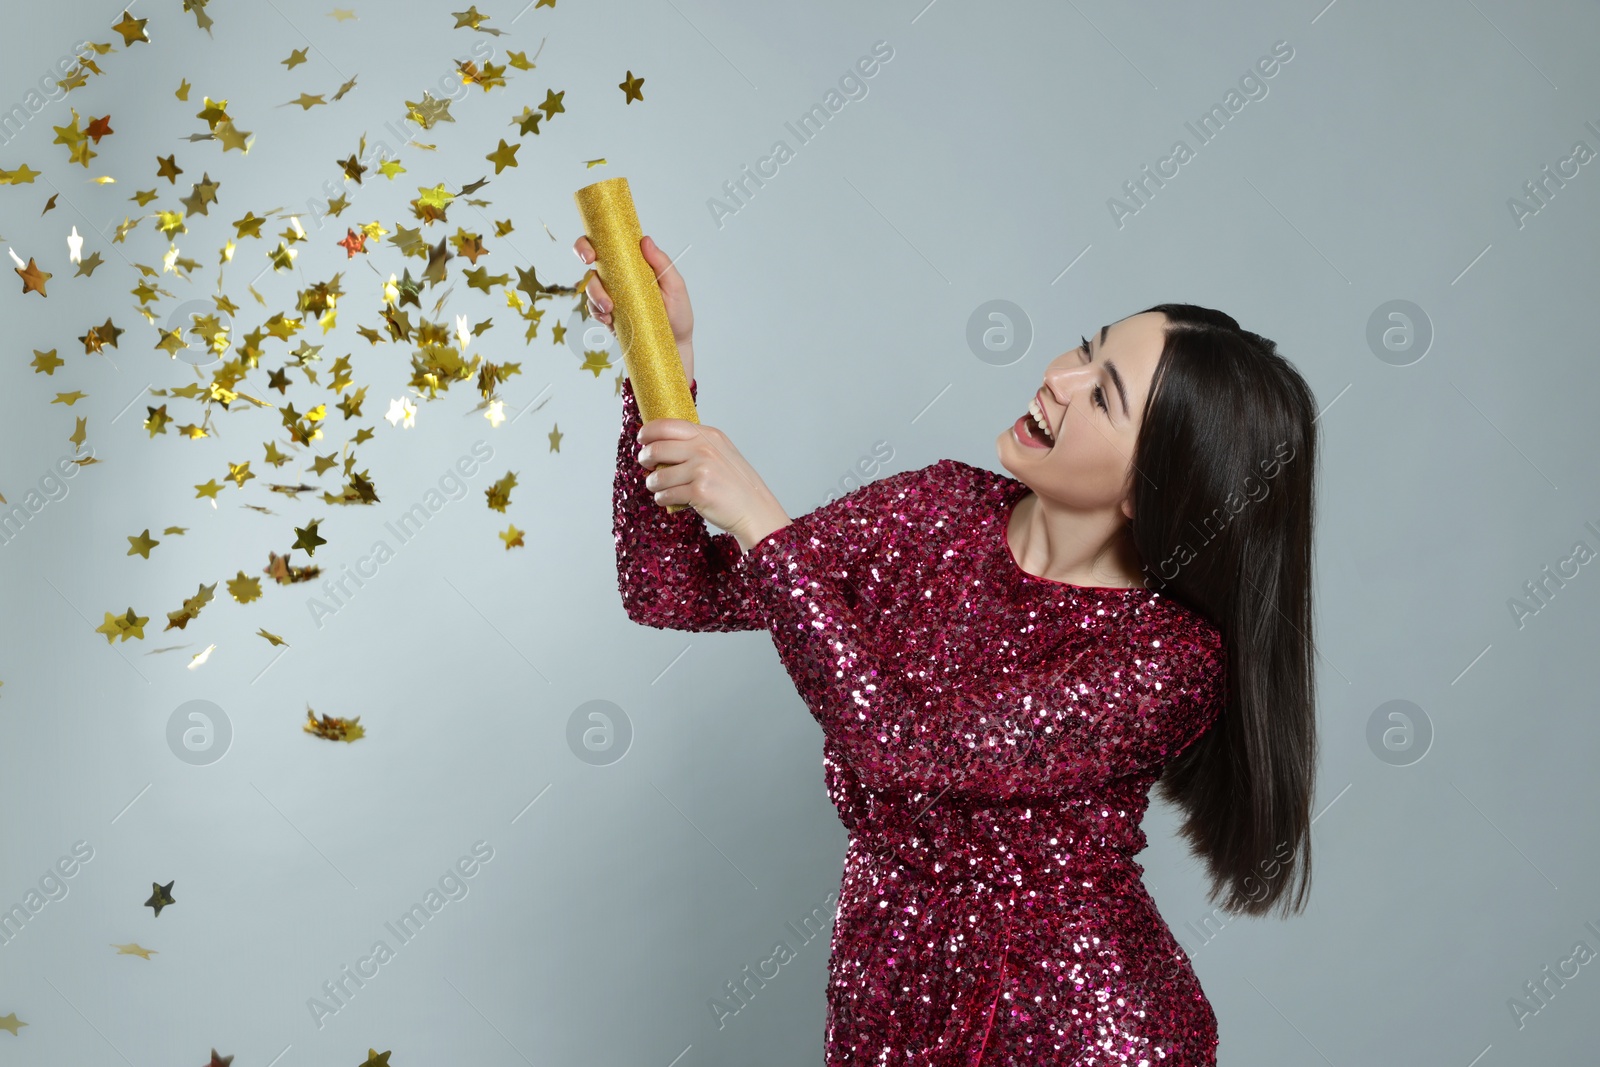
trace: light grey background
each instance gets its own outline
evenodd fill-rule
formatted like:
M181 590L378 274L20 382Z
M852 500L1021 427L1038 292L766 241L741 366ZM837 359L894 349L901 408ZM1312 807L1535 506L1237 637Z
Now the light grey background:
M77 840L95 854L0 952L0 1010L30 1024L0 1043L12 1063L201 1063L214 1045L240 1067L359 1063L374 1046L395 1063L785 1065L821 1062L827 944L789 931L837 890L845 838L823 791L819 733L762 633L692 635L631 625L616 594L610 503L620 406L614 370L594 377L550 333L572 302L553 300L531 345L502 299L456 284L444 315L496 320L471 350L523 368L501 391L515 420L490 428L468 381L423 404L410 431L381 418L409 377L410 346L368 345L353 330L378 325L377 275L333 245L347 224L406 222L418 185L493 180L426 233L482 232L492 273L533 264L545 281L576 282L574 188L617 174L629 177L646 231L677 256L694 301L701 420L725 429L795 515L869 478L951 457L1000 470L993 441L1024 409L1048 361L1099 325L1164 300L1214 305L1277 342L1317 391L1323 440L1316 563L1321 733L1312 906L1290 922L1214 915L1160 801L1145 820L1147 880L1220 1018L1220 1063L1515 1065L1559 1060L1594 1047L1599 964L1563 964L1579 942L1600 951L1600 874L1593 849L1597 567L1586 565L1519 627L1509 601L1598 533L1593 312L1600 163L1589 162L1520 226L1508 203L1581 142L1600 150L1594 5L1465 2L1292 4L652 3L487 8L502 38L452 29L451 4L354 4L356 22L309 3L212 4L213 39L173 0L139 0L153 43L122 49L114 4L12 5L0 43L0 104L11 107L84 37L118 42L86 87L49 103L0 154L44 172L34 185L0 188L4 243L55 273L46 299L1 286L0 491L15 505L63 454L78 414L98 458L0 550L6 609L0 616L0 905L18 902ZM306 212L297 271L260 276L264 310L244 290L288 222L275 217L224 272L240 337L308 283L345 272L338 329L271 343L245 388L304 408L329 396L294 372L289 397L265 393L265 375L304 337L370 387L362 420L332 411L319 453L365 424L377 437L358 449L383 503L338 509L267 492L309 464L266 467L261 442L285 437L272 411L215 409L211 439L147 435L144 391L197 379L133 310L134 261L158 265L167 245L149 222L112 245L122 218L175 203L206 172L219 198L177 243L204 267L153 306L163 314L214 289L218 247L247 210ZM220 583L291 544L293 526L321 517L325 571L353 563L479 439L494 459L321 628L304 603L314 589L264 581L263 599L240 606ZM342 218L313 227L336 164L392 121L480 44L535 54L538 66L488 93L469 86L393 183L370 173ZM226 756L196 768L168 750L167 720L188 699L214 701L232 724ZM591 766L568 744L568 720L589 700L613 701L633 729L624 759ZM1015 302L1035 331L1030 351L981 360L965 340L973 312L994 298ZM385 930L481 840L494 854L409 945ZM1419 306L1434 336L1425 355L1380 356L1366 340L1373 315L1394 299ZM894 54L807 145L786 130L880 41ZM1294 53L1209 144L1188 129L1281 41ZM319 1029L306 1002L382 938L395 954ZM783 939L798 955L720 1028L709 1003ZM1107 203L1182 138L1195 157L1120 226ZM796 154L721 226L707 204L782 138ZM566 104L498 178L482 157L553 87ZM249 155L185 141L208 94L256 137ZM73 107L114 127L87 171L50 139ZM300 732L306 707L361 719L369 736L342 746ZM92 627L130 605L151 618L144 640L109 645ZM186 172L146 210L126 201L172 151ZM159 627L199 583L219 582L216 600L183 632ZM190 489L247 458L258 478L208 504ZM106 260L92 278L73 278L64 238L72 224ZM73 340L110 315L127 332L103 360ZM1393 699L1421 709L1384 745L1367 739ZM519 475L507 515L488 511L481 492L509 469ZM331 94L353 74L358 87L327 108L276 107L302 92ZM384 244L369 259L383 273L424 266ZM148 527L162 542L147 560L126 556L126 537ZM50 377L31 372L32 350L55 348L67 364ZM140 902L170 879L177 902L157 917ZM507 553L494 534L514 521L528 546ZM644 78L643 103L622 104L626 70ZM1524 987L1565 965L1542 1005ZM148 962L108 947L129 941L158 950ZM176 422L198 421L199 405L171 400ZM280 659L258 626L291 642Z

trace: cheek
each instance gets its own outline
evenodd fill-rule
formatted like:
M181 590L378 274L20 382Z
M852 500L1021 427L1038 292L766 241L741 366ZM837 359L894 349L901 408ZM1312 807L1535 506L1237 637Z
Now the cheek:
M1052 465L1079 488L1081 492L1091 497L1119 491L1127 477L1132 451L1131 445L1125 445L1120 436L1106 428L1079 424L1063 435L1051 455Z

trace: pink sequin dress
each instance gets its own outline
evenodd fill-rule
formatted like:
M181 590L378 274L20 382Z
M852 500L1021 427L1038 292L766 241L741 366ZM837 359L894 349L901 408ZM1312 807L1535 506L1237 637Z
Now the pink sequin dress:
M654 501L638 459L641 419L627 379L613 499L619 591L628 617L646 626L691 631L768 630L800 696L822 728L825 784L849 838L831 942L825 1044L829 1066L996 1067L1003 1065L1215 1065L1217 1021L1194 971L1141 882L1142 818L1160 768L1206 731L1221 710L1226 660L1219 631L1200 616L1152 590L1073 586L1031 575L1019 567L1004 536L1012 505L1029 491L1015 479L951 459L877 480L796 519L743 553L732 534L713 531L692 508L672 515Z

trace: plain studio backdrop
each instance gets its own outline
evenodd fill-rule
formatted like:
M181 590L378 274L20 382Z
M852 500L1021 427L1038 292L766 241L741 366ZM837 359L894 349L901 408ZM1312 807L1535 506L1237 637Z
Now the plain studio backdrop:
M999 471L993 440L1024 410L1049 361L1097 326L1163 300L1215 306L1277 342L1316 390L1323 441L1316 553L1321 760L1310 909L1288 922L1215 913L1160 801L1147 816L1146 881L1216 1007L1224 1065L1515 1064L1564 1061L1592 1047L1600 987L1594 700L1600 536L1593 315L1600 219L1600 14L1589 4L1458 0L1409 4L828 3L795 7L686 1L493 7L477 33L440 3L211 5L209 36L177 0L138 0L151 42L122 45L120 5L13 5L0 46L1 168L39 176L0 188L3 243L53 275L44 298L10 278L1 295L0 494L23 511L0 544L0 903L11 917L0 956L1 1056L20 1062L201 1063L213 1046L242 1065L358 1064L372 1047L401 1063L807 1065L821 1061L828 934L846 839L823 790L820 734L763 633L691 634L635 626L619 605L611 531L621 364L587 370L571 297L544 300L536 336L503 295L529 267L547 284L577 282L575 188L616 174L629 178L644 227L678 261L694 302L700 419L725 430L795 516L871 479L951 457ZM416 343L387 340L380 285L428 266L394 242L421 190L484 179L420 236L481 234L491 286L472 287L460 255L409 317L481 325L467 353L521 368L500 387L506 419L485 420L473 376L417 404L410 429L383 417L407 390ZM232 357L302 290L341 275L337 327L271 339L240 389L277 404L328 405L324 439L293 450L274 410L212 404L208 437L181 435L206 409L174 391L217 372L156 347L182 306L210 311L224 242ZM345 593L262 574L312 519L326 540L312 559ZM192 267L163 270L169 243L152 218L208 179L217 197L171 238ZM381 502L331 507L351 434L371 428L355 453ZM52 135L75 111L111 124L85 168ZM346 354L366 408L348 421L333 406L332 363ZM81 41L115 42L80 89L58 89ZM203 138L207 96L250 138L248 153ZM303 732L307 706L367 728L349 745ZM94 628L131 607L149 619L143 638L108 643ZM424 93L450 101L450 121L420 131L403 120ZM162 630L167 615L213 582L216 595L186 627ZM316 351L280 394L265 381L301 343ZM513 120L553 92L564 105L524 135ZM77 340L109 317L125 334L96 355ZM504 73L489 89L452 79L462 60ZM374 221L386 231L353 258L336 241ZM72 227L102 262L89 275L67 257ZM509 507L491 511L484 491L515 472ZM500 174L486 158L503 138L522 147ZM77 417L98 463L72 466ZM248 604L229 595L239 571L263 584ZM174 905L146 908L151 883L173 884ZM268 217L258 238L235 233L246 212ZM280 240L299 253L289 269L271 269ZM162 403L173 423L160 435L143 425ZM352 153L369 168L358 186L340 167ZM141 306L140 278L166 292ZM267 440L294 457L270 467Z

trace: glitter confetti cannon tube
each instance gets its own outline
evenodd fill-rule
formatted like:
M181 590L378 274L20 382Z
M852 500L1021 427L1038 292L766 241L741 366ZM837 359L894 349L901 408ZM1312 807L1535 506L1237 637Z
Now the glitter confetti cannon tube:
M643 422L664 417L700 422L655 273L640 250L642 232L626 177L614 177L579 189L574 194L586 234L595 251L594 267L613 304L613 322ZM689 508L686 504L667 505L668 514Z

